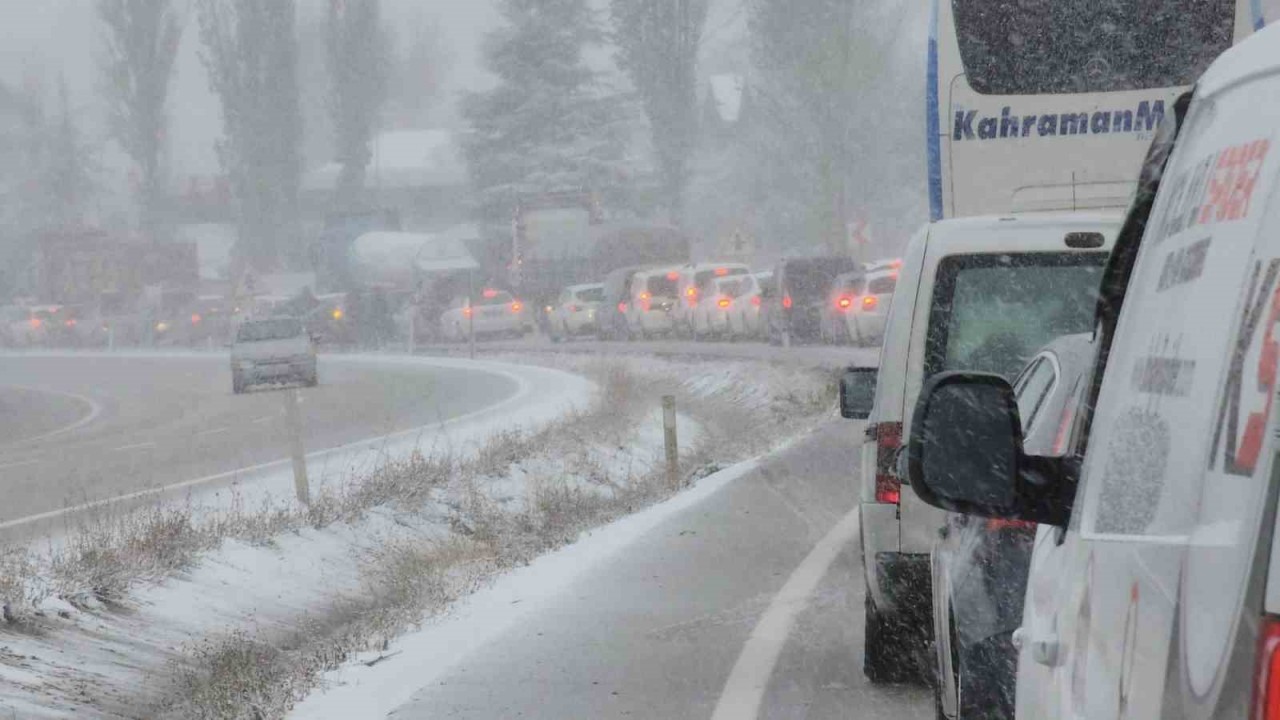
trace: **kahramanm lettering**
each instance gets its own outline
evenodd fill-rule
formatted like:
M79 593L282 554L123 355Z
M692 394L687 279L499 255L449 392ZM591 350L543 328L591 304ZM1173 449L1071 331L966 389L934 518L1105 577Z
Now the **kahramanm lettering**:
M1014 114L1010 106L1005 106L999 116L980 117L977 110L955 112L953 141L975 140L1012 139L1018 138L1153 132L1165 115L1165 104L1163 100L1140 102L1135 110L1123 110L1070 113L1031 114L1027 115Z

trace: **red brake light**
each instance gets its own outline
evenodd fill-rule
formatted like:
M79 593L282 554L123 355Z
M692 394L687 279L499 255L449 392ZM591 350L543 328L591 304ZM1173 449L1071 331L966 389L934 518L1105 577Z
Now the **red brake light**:
M621 313L627 313L628 304L624 302L620 302L618 305L618 311Z
M678 280L680 276L678 272L672 271L666 275L667 279L673 281Z
M462 312L465 317L471 317L473 313L472 307L468 306L463 308Z
M1280 720L1280 618L1273 616L1264 616L1259 635L1258 654L1255 665L1253 712L1251 716L1254 720Z
M863 298L862 303L864 310L874 310L878 305L878 298L873 295L868 295Z
M760 295L756 295L751 298L752 305L756 307L760 307L762 303Z
M717 305L721 308L726 308L730 307L732 301L728 298L721 298L717 301Z
M511 304L511 308L513 313L517 313L521 312L523 308L523 304L519 301L516 301Z
M574 313L580 312L581 308L579 306L575 305L571 305L567 308L569 312Z
M30 320L30 324L33 329L38 329L42 326L43 322L40 318L36 317L32 317Z
M783 296L782 301L782 305L784 309L791 309L793 305L792 297L788 294Z
M64 323L66 327L71 328L75 327L77 325L77 321L73 318L72 318L65 321Z
M646 292L642 292L640 295L640 299L643 301L647 301L651 299L651 297L650 293Z
M721 267L714 270L714 274L717 276L727 276L729 272L728 268Z
M497 296L498 291L494 289L484 289L482 294L485 299L491 299Z
M894 474L894 464L897 453L901 445L902 423L881 423L876 426L875 432L877 448L876 455L875 497L877 502L896 504L900 503L901 481Z
M202 320L201 314L196 313L191 314L191 323L194 325L198 325Z
M850 308L852 304L852 298L846 296L842 296L837 300L836 304L838 308L842 310L846 310Z

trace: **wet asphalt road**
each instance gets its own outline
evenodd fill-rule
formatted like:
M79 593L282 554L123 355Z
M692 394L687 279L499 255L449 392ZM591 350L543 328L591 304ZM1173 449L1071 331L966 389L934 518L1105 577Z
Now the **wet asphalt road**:
M585 575L513 629L482 647L462 649L462 662L392 715L396 720L519 718L711 718L734 664L767 607L813 548L856 504L855 476L858 453L852 442L862 425L835 420L694 506L687 508ZM873 687L861 675L863 587L856 539L846 545L820 579L782 646L760 706L759 718L932 719L932 692L921 686Z
M289 456L282 392L268 388L237 396L232 394L226 356L54 356L0 356L0 524L97 500L246 468ZM512 379L490 373L447 368L373 364L321 357L319 387L299 390L306 449L310 451L436 423L494 404L514 394L518 386Z

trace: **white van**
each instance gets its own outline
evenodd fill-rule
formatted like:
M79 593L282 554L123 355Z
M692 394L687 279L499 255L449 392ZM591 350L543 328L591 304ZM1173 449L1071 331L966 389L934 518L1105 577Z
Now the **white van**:
M901 491L901 481L895 465L903 436L911 430L909 413L926 377L956 369L990 371L1012 379L1041 347L1058 336L1091 330L1097 290L1120 215L1072 213L946 220L924 226L909 243L888 315L871 413L844 408L846 417L868 419L862 456L861 523L864 570L867 586L864 672L873 682L896 681L927 672L932 665L928 649L931 624L930 553L946 514ZM848 373L842 382L842 397L847 385L869 384L877 371L867 369Z
M1013 635L1019 654L1016 715L1021 718L1280 718L1280 533L1276 532L1280 471L1276 396L1280 367L1280 87L1280 27L1271 27L1224 54L1199 81L1188 111L1181 99L1175 110L1181 129L1166 121L1152 147L1136 199L1104 278L1098 310L1098 356L1077 431L1078 457L1056 460L1025 455L1006 383L990 376L958 374L931 379L915 412L908 462L913 489L932 504L961 512L1041 523L1033 553L1022 625Z

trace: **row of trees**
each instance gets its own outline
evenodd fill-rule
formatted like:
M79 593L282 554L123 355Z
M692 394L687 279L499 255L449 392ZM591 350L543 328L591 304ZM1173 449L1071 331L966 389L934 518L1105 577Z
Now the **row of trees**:
M218 157L229 179L238 212L240 261L260 270L301 263L301 243L297 242L300 181L303 167L296 0L195 0L194 6L202 48L201 59L223 110L224 133L217 146ZM105 53L103 64L111 134L136 165L139 224L145 234L156 234L164 216L167 102L184 21L178 0L98 0L97 11L102 22ZM325 46L329 86L328 108L336 159L342 166L335 199L338 206L359 205L372 141L386 97L390 66L378 0L328 0Z
M917 119L915 114L899 113L901 102L923 105L900 90L903 77L897 65L907 20L919 19L889 3L851 3L846 0L743 0L751 68L743 68L751 111L736 128L731 146L711 167L699 162L699 59L708 12L708 0L611 0L607 20L596 16L588 0L499 0L504 26L489 36L484 57L501 82L491 91L469 97L464 110L476 132L468 156L489 217L505 219L519 195L577 187L592 188L618 204L635 206L638 196L650 190L673 222L703 228L727 224L711 212L755 235L844 252L847 227L871 205L906 215L916 210L923 193L917 186L922 158L910 150L894 154L893 144L905 135L916 146L919 125L885 127L885 117ZM612 45L615 62L629 81L625 92L609 84L610 77L590 68L583 55L591 46ZM636 125L648 122L649 162L629 151Z

